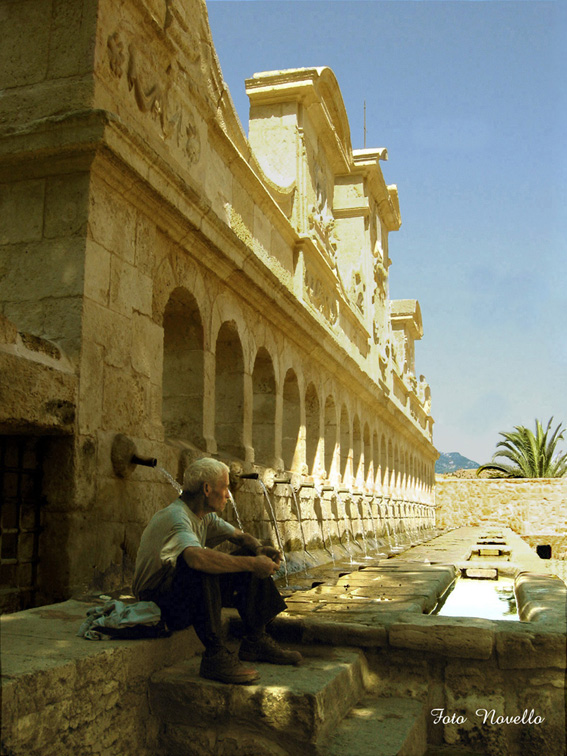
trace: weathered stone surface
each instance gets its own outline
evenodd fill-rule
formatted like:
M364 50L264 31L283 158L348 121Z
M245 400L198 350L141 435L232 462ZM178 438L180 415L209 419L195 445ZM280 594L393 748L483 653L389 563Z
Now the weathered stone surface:
M153 675L151 686L151 710L170 728L177 724L187 724L189 715L197 728L201 726L206 729L214 722L217 727L230 722L247 721L260 731L291 735L299 741L312 742L340 720L362 693L366 662L360 652L322 647L318 649L304 649L304 663L298 667L285 667L258 663L254 665L260 672L260 682L253 686L231 686L202 679L198 676L199 660L189 661Z
M551 630L547 632L538 631L537 626L530 623L523 624L513 631L497 631L495 638L498 664L501 669L522 669L526 668L537 669L553 667L564 670L566 666L567 645L564 632Z
M389 642L391 646L438 653L450 657L488 659L492 654L494 643L494 630L492 624L487 621L469 618L465 619L455 618L417 616L402 622L394 624L389 628Z
M93 602L68 601L60 604L4 616L0 619L2 636L2 746L15 756L29 756L36 753L45 756L72 756L79 753L86 756L118 756L134 749L142 756L153 756L158 724L152 717L147 705L147 680L153 671L201 648L192 629L178 633L170 638L148 641L88 641L75 635Z
M340 724L336 731L328 742L319 746L317 752L323 756L409 756L416 756L424 753L427 744L426 705L419 701L393 697L391 698L365 698L357 704Z

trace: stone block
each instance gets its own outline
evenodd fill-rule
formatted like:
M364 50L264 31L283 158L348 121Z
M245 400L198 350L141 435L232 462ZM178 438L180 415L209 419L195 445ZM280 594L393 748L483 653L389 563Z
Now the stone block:
M89 186L89 173L81 173L47 178L45 194L45 209L43 233L46 238L62 237L85 234L87 225Z
M301 741L311 742L321 735L345 714L362 692L364 658L360 652L336 648L332 650L316 649L311 652L302 648L306 652L304 663L298 667L286 667L255 663L261 675L261 683L251 686L229 686L202 679L198 675L199 660L192 660L171 667L153 676L150 691L150 699L152 710L168 728L180 724L186 724L189 716L194 723L203 723L202 728L218 729L229 722L244 721L254 722L260 732L287 735L292 732L294 737Z
M84 291L85 297L89 298L101 305L108 306L110 285L110 268L111 254L105 249L92 240L88 240L85 257L85 286Z
M381 698L367 696L358 702L342 721L327 742L318 744L317 753L321 756L390 756L394 754L423 754L427 746L426 705L420 701L395 697Z
M135 267L115 256L111 260L110 290L109 303L111 308L121 314L129 317L134 310L146 315L152 315L152 282L150 278L144 275Z
M142 430L149 408L149 381L141 376L110 367L105 367L103 385L103 412L101 425L103 429L112 429L136 436L143 436Z
M0 344L15 344L17 340L18 333L18 329L14 324L1 314L0 315Z
M523 623L518 625L518 629L513 631L498 631L495 636L498 664L501 669L532 669L553 668L565 670L567 659L567 649L564 632L538 632L535 626L525 625Z
M88 0L81 0L77 2L66 0L60 0L53 5L53 17L51 27L48 72L49 78L67 77L76 76L91 71L93 66L95 34L97 16L96 9Z
M131 327L132 344L131 351L132 366L135 371L147 376L155 384L161 384L163 368L163 328L154 323L149 317L138 312L134 312L132 316Z
M9 184L0 184L0 245L38 241L42 239L45 188L45 182L42 178L37 180L21 181ZM19 257L26 253L21 251Z
M104 351L103 347L93 342L84 342L81 358L79 393L78 426L79 432L86 434L95 432L100 426L102 414L104 367Z
M105 365L122 369L129 368L131 363L132 335L132 324L131 319L113 310L86 299L84 303L83 331L86 344L93 343L103 347L103 361Z
M454 657L478 659L488 659L492 654L494 643L494 632L492 624L487 621L470 618L453 618L417 616L405 621L393 624L389 630L389 644L395 647L424 651L449 657Z
M26 86L43 80L47 72L51 21L51 4L47 4L40 0L29 0L25 3L5 3L0 10L0 21L4 43L1 48L0 57L0 89Z
M0 247L0 267L5 267L5 274L2 278L2 285L0 292L2 299L17 302L38 301L46 297L59 298L82 295L84 278L84 241L79 238L69 238Z
M89 235L93 240L125 262L133 264L135 257L136 227L136 212L132 206L128 205L106 185L99 181L92 180L89 211ZM113 219L112 223L107 222L109 218Z

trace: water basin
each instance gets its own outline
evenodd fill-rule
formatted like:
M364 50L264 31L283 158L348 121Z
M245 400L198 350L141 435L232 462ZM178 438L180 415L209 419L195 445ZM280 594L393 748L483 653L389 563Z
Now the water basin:
M513 578L501 577L496 580L487 580L462 577L457 579L453 585L431 613L441 616L466 617L474 617L495 620L504 619L508 620L519 621L517 610Z

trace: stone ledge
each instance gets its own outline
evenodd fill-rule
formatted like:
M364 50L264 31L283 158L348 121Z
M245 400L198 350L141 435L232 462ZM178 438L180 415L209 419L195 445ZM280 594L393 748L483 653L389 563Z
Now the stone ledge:
M391 646L434 653L449 657L488 659L492 654L494 643L494 627L491 621L473 618L433 617L418 615L407 615L407 619L402 617L400 622L392 625L389 629L388 639Z
M67 756L135 752L140 756L153 756L157 726L149 710L147 698L147 680L155 671L198 652L202 648L192 628L174 634L168 638L145 640L116 640L88 641L76 635L88 608L97 602L70 601L2 616L0 620L2 647L2 744L12 756Z

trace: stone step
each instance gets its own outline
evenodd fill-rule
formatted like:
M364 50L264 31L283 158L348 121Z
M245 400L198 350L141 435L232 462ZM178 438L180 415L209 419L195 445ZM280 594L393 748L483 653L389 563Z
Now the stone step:
M162 745L167 756L191 756L246 752L243 742L252 737L260 750L260 743L266 743L266 753L276 754L284 742L285 747L282 753L313 753L314 744L336 726L363 695L371 677L364 654L357 649L322 646L300 646L305 661L299 666L281 666L254 662L261 676L258 684L248 686L228 685L204 679L199 676L200 655L155 673L150 681L150 706L162 725ZM227 738L234 741L233 747L227 745Z
M317 756L423 756L427 749L427 725L425 704L413 699L395 698L379 698L367 696L358 702L340 723L328 739L317 745Z

